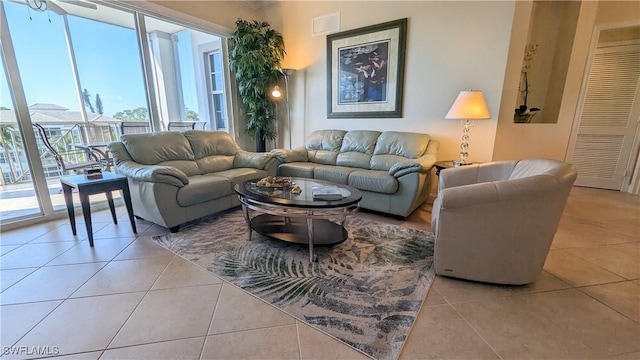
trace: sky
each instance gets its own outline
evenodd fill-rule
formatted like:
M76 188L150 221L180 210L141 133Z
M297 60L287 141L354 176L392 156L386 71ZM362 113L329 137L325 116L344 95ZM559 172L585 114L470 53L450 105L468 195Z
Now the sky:
M99 93L104 109L104 115L113 116L116 112L147 106L142 70L135 30L68 15L70 32L76 59L81 88L90 91L92 104L95 108L95 96ZM9 28L28 105L39 103L50 103L59 105L77 112L80 108L65 38L63 17L50 11L43 12L29 11L27 6L11 2L4 2ZM0 86L0 106L13 108L4 77ZM6 75L2 69L2 77Z

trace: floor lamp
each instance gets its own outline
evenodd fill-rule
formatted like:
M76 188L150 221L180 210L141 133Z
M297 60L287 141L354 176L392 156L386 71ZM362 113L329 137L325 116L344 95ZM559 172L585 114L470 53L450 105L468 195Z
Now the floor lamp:
M285 69L281 68L278 70L284 78L285 82L285 102L287 113L287 127L289 135L289 148L292 149L292 133L290 117L289 94L289 83L288 81L290 76L294 74L296 70L294 69Z

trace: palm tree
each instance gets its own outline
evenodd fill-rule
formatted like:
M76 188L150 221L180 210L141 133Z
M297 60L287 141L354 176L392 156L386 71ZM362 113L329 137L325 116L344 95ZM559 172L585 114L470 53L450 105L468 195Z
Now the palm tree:
M12 132L14 132L15 128L13 124L7 125L0 125L0 144L2 147L6 158L10 168L11 173L16 174L10 150L14 150L12 151L15 152L17 147L21 147L21 144L19 138L14 138ZM0 185L5 185L6 181L4 178L4 174L0 169Z

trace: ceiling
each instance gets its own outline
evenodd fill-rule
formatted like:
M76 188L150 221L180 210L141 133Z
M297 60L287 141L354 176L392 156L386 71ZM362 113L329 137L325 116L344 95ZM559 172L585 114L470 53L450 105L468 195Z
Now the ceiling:
M253 9L257 9L265 7L273 4L278 2L280 0L253 0L255 1L249 0L238 0L246 6L251 8Z

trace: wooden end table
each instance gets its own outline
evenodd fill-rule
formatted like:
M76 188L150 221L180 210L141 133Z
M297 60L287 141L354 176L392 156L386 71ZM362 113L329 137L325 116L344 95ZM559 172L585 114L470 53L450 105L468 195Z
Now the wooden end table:
M435 175L439 177L440 171L441 171L445 169L463 166L475 164L479 164L476 162L468 162L462 165L452 160L448 160L446 161L439 161L434 164L434 165L436 169Z
M82 208L90 246L94 247L91 219L91 212L90 208L89 195L104 193L107 199L114 223L117 224L117 219L112 195L111 191L121 190L131 224L133 233L137 233L127 177L109 172L102 172L102 178L96 179L89 179L84 175L64 176L60 178L73 235L77 235L74 208L72 195L72 191L75 187L78 192Z

